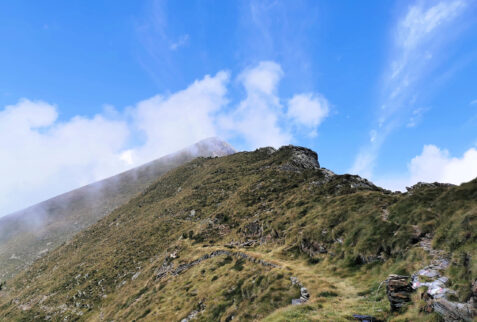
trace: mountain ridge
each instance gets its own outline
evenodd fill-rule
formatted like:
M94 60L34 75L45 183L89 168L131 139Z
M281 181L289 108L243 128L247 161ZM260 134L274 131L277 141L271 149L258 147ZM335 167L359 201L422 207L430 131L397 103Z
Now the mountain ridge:
M315 151L286 145L280 149L262 148L252 152L241 152L218 158L198 158L168 172L135 197L39 260L8 283L0 295L0 318L14 320L113 320L178 321L193 318L199 321L261 320L276 321L350 320L355 315L374 315L376 319L400 321L407 320L434 321L438 316L422 312L419 289L415 294L407 312L392 312L385 291L379 285L390 274L411 275L434 260L420 245L423 240L450 256L447 271L458 301L470 301L473 295L471 285L476 276L476 246L477 179L459 186L437 185L420 185L411 193L389 192L355 175L338 175L320 167Z

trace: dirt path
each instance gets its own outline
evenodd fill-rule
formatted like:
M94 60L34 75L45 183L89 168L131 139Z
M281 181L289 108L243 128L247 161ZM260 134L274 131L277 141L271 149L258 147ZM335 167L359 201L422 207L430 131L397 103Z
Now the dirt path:
M266 319L266 321L349 321L353 314L358 314L380 316L384 310L388 305L387 301L382 301L377 303L363 296L357 294L364 289L359 289L351 278L340 277L333 273L325 270L319 265L308 265L304 259L292 260L277 258L276 254L279 254L280 250L278 248L275 252L266 253L241 247L236 249L248 255L277 265L277 269L282 269L292 273L293 276L297 277L308 290L310 295L310 299L306 304L308 308L305 313L298 313L304 310L298 305L290 305L279 310ZM228 248L218 246L208 246L207 250L223 250ZM274 318L275 315L287 318ZM374 309L373 313L369 311Z

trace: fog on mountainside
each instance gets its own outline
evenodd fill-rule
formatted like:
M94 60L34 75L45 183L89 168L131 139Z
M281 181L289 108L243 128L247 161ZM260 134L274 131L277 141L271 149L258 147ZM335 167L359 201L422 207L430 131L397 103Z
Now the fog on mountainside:
M235 153L234 149L227 143L217 138L208 138L177 152L114 176L55 197L28 208L0 218L0 279L9 278L29 265L35 260L56 247L79 231L83 230L118 207L143 190L166 172L197 157L216 157Z

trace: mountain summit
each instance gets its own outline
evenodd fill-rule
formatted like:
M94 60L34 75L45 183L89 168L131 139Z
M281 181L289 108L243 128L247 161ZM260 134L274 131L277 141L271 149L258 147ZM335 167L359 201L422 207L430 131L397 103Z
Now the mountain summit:
M216 157L228 155L237 152L228 143L213 137L198 142L186 148L143 165L114 176L58 196L18 212L0 218L0 279L9 278L26 267L49 251L54 249L78 232L86 228L108 214L117 207L125 203L134 196L142 191L166 172L197 157Z
M252 152L241 152L218 158L197 158L161 176L140 193L56 249L49 252L6 284L0 294L0 320L159 321L337 321L360 320L429 321L438 319L437 314L472 320L472 308L476 299L477 179L460 186L422 184L405 193L385 190L358 176L336 174L320 166L316 153L306 148L287 146L278 149L262 148Z

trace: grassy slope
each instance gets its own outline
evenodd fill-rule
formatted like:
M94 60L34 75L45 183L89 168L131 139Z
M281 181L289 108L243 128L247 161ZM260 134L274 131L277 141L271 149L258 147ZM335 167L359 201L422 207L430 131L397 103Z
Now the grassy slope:
M359 185L362 181L350 175L336 176L327 181L327 171L295 168L289 164L295 148L285 147L272 154L266 149L219 158L197 159L168 173L142 193L65 244L34 263L28 270L18 275L0 295L0 318L32 320L45 318L78 320L179 320L201 306L203 310L198 316L199 321L224 320L233 316L239 320L253 320L265 318L269 321L346 320L353 314L370 314L383 318L433 320L433 315L422 316L414 305L403 315L391 315L382 288L378 289L379 283L390 273L411 273L429 260L421 249L415 247L419 234L433 233L435 246L452 252L455 260L450 272L463 298L468 290L470 281L476 277L476 240L477 180L455 188L444 186L418 189L411 194L392 194L371 185ZM227 243L261 238L261 245L239 250L255 258L260 258L280 265L276 268L265 267L256 263L220 256L207 260L179 275L157 279L156 275L169 254L176 252L180 257L170 261L174 266L191 261L214 250L224 249ZM290 276L297 276L310 292L312 298L306 305L290 306L291 299L299 296L299 290L290 283ZM472 258L463 264L458 260L463 256ZM325 248L326 254L310 251Z
M111 212L115 208L123 204L153 183L162 175L168 171L198 156L224 155L234 152L227 144L216 139L207 139L192 146L139 167L109 178L66 193L13 214L0 218L0 281L9 278L26 267L49 250L53 250L76 233L84 229Z

